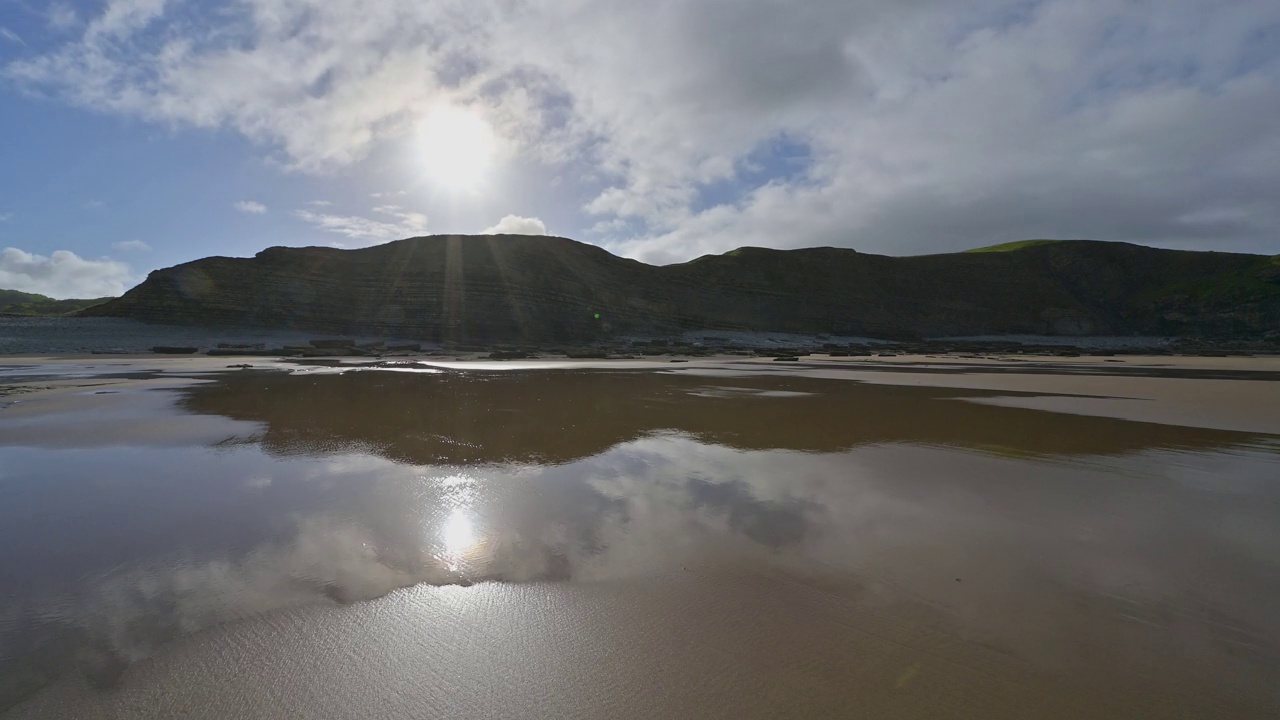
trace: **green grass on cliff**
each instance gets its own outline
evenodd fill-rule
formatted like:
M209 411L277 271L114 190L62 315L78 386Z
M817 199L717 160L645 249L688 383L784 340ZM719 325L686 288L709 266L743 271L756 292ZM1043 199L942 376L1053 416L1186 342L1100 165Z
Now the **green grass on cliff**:
M1159 289L1158 295L1173 296L1184 296L1198 302L1220 304L1249 301L1267 297L1280 297L1280 276L1275 268L1280 265L1280 256L1270 257L1259 257L1238 268L1191 282L1172 283Z
M1063 242L1059 240L1039 239L1037 240L1027 240L1010 242L984 247L967 250L966 253L983 253L1006 252L1020 250L1026 248Z
M67 314L105 302L112 298L86 299L73 299L59 300L42 295L11 290L0 289L0 315L46 316Z

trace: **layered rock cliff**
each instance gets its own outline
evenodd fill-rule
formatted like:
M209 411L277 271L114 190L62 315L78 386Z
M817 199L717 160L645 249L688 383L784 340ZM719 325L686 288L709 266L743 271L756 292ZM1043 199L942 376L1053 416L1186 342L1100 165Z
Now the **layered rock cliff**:
M600 248L562 238L515 236L436 236L409 239L363 249L270 248L251 258L212 257L157 271L123 297L84 311L83 315L125 317L156 323L252 326L474 342L582 340L629 333L660 333L688 329L732 329L875 336L892 338L1009 333L1073 335L1126 334L1256 337L1280 328L1280 259L1254 255L1164 250L1126 244L1083 241L1020 244L1004 251L903 257L869 255L846 249L818 248L785 251L747 248L671 266L652 266L613 255Z

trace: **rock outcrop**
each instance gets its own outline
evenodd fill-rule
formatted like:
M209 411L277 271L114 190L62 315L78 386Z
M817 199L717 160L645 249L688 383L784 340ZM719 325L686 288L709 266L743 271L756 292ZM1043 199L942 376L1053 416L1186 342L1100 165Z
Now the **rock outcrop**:
M562 238L515 236L435 236L409 239L358 250L274 247L251 258L212 257L157 271L123 297L82 311L82 315L124 317L160 323L305 329L325 333L393 336L455 342L522 341L553 342L694 329L758 330L900 338L1011 333L1070 335L1116 334L1259 337L1280 327L1280 258L1243 254L1165 250L1120 243L1073 241L1017 244L997 251L890 258L831 247L783 251L749 247L670 266L652 266L613 255L600 248Z

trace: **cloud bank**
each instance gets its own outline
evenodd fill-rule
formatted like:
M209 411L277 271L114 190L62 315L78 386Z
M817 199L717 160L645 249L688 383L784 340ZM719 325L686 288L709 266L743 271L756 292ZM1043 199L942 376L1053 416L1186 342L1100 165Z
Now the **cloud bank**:
M1266 0L1131 2L1104 0L805 0L683 0L567 2L468 0L361 2L354 0L244 0L215 12L163 0L110 0L62 43L2 68L8 81L70 103L160 124L237 131L293 170L331 172L357 164L378 146L405 143L434 103L462 104L483 113L501 137L581 193L581 228L596 228L593 241L650 261L676 260L744 245L838 245L898 254L949 250L1029 237L1081 237L1208 248L1280 251L1280 131L1273 119L1280 115L1280 6Z
M93 260L82 258L70 251L59 250L46 257L10 247L0 251L0 288L41 294L60 299L69 298L93 298L119 295L135 283L127 264L107 259Z

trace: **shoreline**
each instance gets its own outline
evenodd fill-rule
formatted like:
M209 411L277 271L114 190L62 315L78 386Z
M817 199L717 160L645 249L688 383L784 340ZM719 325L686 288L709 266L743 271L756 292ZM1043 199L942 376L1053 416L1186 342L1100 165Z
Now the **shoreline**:
M1280 355L1280 338L1205 338L1166 336L994 335L898 339L809 333L699 329L658 333L607 335L556 340L520 338L459 339L455 341L423 340L380 334L345 334L285 328L156 325L116 318L35 317L22 319L0 318L0 357L78 354L120 356L149 353L157 346L232 357L288 355L323 356L418 353L465 355L476 353L518 355L607 355L672 356L725 354L756 355L797 355L816 352L847 353L851 356L892 354L983 354L1140 356L1149 354L1181 356Z

